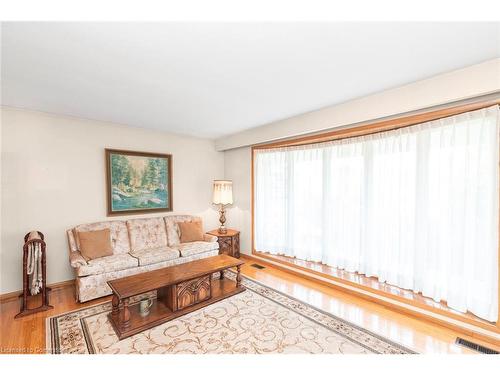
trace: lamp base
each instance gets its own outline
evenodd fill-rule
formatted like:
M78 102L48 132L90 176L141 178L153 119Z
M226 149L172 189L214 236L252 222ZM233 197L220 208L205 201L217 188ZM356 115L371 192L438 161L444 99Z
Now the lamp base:
M221 204L219 212L220 214L219 220L221 225L220 226L218 230L219 233L222 234L226 234L227 232L227 230L224 224L225 224L226 220L225 215L225 210L224 205Z

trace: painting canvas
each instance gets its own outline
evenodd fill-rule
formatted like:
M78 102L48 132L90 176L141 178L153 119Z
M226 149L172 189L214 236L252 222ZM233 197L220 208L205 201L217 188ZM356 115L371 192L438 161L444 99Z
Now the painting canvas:
M171 155L106 149L107 177L108 215L152 212L159 211L172 211L172 194Z

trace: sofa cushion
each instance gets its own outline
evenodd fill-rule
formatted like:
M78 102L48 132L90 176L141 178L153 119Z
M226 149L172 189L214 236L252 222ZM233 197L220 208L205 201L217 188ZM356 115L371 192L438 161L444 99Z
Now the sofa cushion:
M178 249L181 255L181 257L185 257L210 251L219 249L219 246L217 242L194 241L196 242L183 243L179 244L175 249Z
M129 236L128 234L127 227L124 221L102 221L104 222L99 222L87 224L83 224L79 225L74 228L75 238L76 245L78 250L81 250L81 246L78 234L80 232L85 232L106 229L110 229L111 240L111 244L113 251L113 255L122 254L127 254L130 250Z
M78 234L81 246L81 254L86 260L90 260L113 255L113 250L111 246L111 240L109 227L105 229L85 232L80 232Z
M86 265L82 265L77 268L77 274L79 277L83 276L94 275L136 267L138 266L138 260L128 254L119 254L100 258L89 260Z
M178 258L180 257L179 251L168 247L158 247L160 248L147 249L135 252L131 254L134 258L137 258L140 266L148 265Z
M131 252L136 252L148 249L153 249L163 247L167 247L167 236L164 222L162 218L149 218L147 219L137 219L126 221L129 232L131 248Z
M203 241L203 236L202 221L192 221L190 222L178 222L179 229L180 233L180 242L185 243L199 241Z
M166 229L168 237L168 247L178 246L181 242L180 241L180 232L179 227L177 223L180 222L189 222L196 221L201 222L201 218L196 216L188 215L173 215L164 217Z

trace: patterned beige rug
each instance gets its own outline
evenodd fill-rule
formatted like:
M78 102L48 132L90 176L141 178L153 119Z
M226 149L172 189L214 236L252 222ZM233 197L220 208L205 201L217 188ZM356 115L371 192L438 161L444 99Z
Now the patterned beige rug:
M47 318L47 350L52 353L92 353L109 354L113 353L134 354L169 354L184 353L191 354L296 353L341 353L346 354L367 353L405 354L414 352L396 343L290 297L245 277L242 283L247 287L246 291L126 339L119 341L107 317L112 307L109 302ZM233 272L226 272L226 277L234 278Z

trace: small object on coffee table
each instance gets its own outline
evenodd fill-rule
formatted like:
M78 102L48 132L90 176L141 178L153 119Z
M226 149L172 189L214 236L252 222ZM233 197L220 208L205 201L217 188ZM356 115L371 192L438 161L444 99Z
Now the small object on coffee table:
M236 230L232 229L227 229L226 233L224 234L219 233L217 229L210 231L206 233L218 237L219 249L219 254L226 254L236 258L240 258L240 245L239 236L240 232Z
M241 284L241 266L245 262L226 255L218 255L183 264L138 274L110 281L107 282L113 292L112 305L112 311L108 316L117 335L120 340L171 320L246 290ZM157 299L151 305L148 315L144 316L141 313L140 304L130 305L129 298L152 291L157 291ZM236 266L237 271L236 282L223 277L223 271ZM214 273L220 273L220 278L215 279L211 278Z
M139 311L141 316L144 317L148 315L149 315L150 309L153 303L153 301L152 299L144 298L140 300L139 305Z

